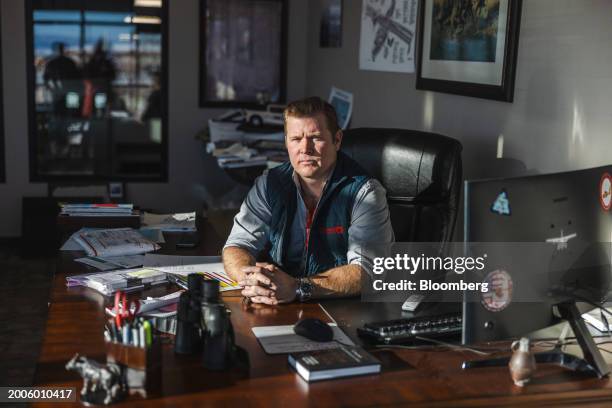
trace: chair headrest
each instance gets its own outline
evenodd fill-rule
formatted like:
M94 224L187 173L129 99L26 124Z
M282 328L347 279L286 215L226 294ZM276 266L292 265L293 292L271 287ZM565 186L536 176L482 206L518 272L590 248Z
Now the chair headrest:
M386 189L389 201L407 202L432 203L447 199L455 190L460 188L461 179L461 156L462 146L459 141L439 134L410 130L375 128L358 128L345 131L341 150L355 160L374 177L380 181Z

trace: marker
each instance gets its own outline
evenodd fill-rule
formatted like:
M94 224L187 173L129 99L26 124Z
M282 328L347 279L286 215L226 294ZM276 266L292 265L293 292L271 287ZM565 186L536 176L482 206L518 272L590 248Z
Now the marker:
M122 336L123 344L125 345L129 345L130 343L130 337L131 331L129 327L129 324L124 324L122 328Z
M143 328L145 332L145 335L146 347L150 347L152 343L152 332L151 323L147 320L145 320L143 324Z
M139 330L137 326L137 325L134 324L132 327L131 331L132 339L132 345L136 347L139 347Z
M139 344L141 348L146 348L147 346L146 341L146 337L144 324L140 324L139 327Z
M111 337L114 342L121 342L122 336L121 337L121 332L117 327L114 319L110 319L109 323L111 330Z

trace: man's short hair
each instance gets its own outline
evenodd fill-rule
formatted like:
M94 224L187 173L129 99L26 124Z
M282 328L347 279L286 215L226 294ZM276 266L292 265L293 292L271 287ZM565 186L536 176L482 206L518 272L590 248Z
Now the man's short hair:
M320 113L325 117L327 127L333 138L340 129L338 123L336 111L333 106L319 97L310 97L295 101L288 104L284 111L284 116L285 134L286 130L287 119L290 117L301 118L308 117L312 117Z

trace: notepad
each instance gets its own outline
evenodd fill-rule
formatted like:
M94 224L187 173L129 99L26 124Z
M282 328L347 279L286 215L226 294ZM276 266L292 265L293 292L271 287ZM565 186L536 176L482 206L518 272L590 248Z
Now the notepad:
M294 325L270 326L265 326L253 327L252 331L267 354L280 354L304 352L308 351L332 349L340 347L342 344L347 345L354 346L354 342L334 323L328 323L332 329L334 334L334 341L328 342L316 342L294 333L293 328Z

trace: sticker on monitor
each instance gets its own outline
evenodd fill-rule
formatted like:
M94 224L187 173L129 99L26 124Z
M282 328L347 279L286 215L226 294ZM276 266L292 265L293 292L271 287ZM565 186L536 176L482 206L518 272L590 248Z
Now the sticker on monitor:
M498 195L496 199L493 203L490 208L491 211L496 214L509 216L511 215L511 211L509 198L508 194L504 188Z
M491 272L485 277L484 282L488 284L488 288L487 292L482 292L481 295L482 299L481 302L484 308L492 312L500 312L509 306L512 301L513 289L513 282L509 273L503 270L496 270Z
M600 179L599 190L599 197L600 203L602 207L605 211L609 211L612 206L612 177L609 173L604 173Z

